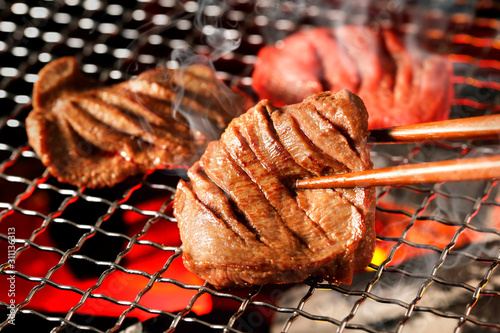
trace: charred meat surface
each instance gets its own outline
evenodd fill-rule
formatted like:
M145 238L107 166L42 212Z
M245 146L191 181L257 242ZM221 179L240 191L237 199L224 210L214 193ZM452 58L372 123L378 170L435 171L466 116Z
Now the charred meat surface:
M75 58L65 57L51 62L41 70L33 91L33 108L26 120L29 143L53 175L61 182L94 188L114 185L129 176L169 165L191 165L203 152L209 142L218 138L231 119L245 111L249 106L249 99L230 90L219 81L209 67L201 64L174 70L159 68L147 71L130 80L110 86L106 86L87 77L81 73Z
M329 280L350 283L355 270L363 268L371 261L375 243L374 222L374 190L365 188L343 189L297 189L294 185L297 179L371 169L372 165L366 140L367 135L368 116L362 100L345 89L335 94L325 92L308 97L300 103L277 108L267 101L262 101L231 122L219 140L211 142L202 157L188 171L189 181L180 180L173 207L180 231L185 266L217 288L251 285L300 282L311 275Z
M404 40L390 29L346 25L335 28L316 28L300 31L284 39L279 46L267 46L260 49L253 74L253 87L261 99L266 99L278 106L295 103L310 95L326 91L336 91L347 89L356 94L363 100L370 115L369 129L442 120L448 118L453 90L451 80L453 63L444 56L428 52L419 47L415 41L410 39Z

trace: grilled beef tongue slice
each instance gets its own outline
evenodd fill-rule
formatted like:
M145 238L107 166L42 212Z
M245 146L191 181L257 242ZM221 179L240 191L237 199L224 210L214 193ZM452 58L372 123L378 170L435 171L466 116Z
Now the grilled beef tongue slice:
M199 64L174 70L163 68L151 69L127 81L107 86L82 74L75 58L65 57L50 62L41 70L33 91L33 108L26 120L29 143L50 171L59 181L94 188L114 185L128 177L152 169L167 166L190 166L200 157L209 142L218 138L233 117L241 114L249 107L250 99L231 90L216 78L212 70L207 66Z
M371 261L375 244L374 217L374 190L369 188L339 189L295 189L296 180L314 176L372 169L366 142L368 120L363 101L346 89L337 93L325 92L308 97L300 103L279 108L263 100L238 118L233 119L218 141L211 142L199 162L188 170L189 181L181 180L178 184L174 205L174 214L178 222L182 243L184 265L218 289L240 286L299 282L310 276L350 284L355 270L363 268Z

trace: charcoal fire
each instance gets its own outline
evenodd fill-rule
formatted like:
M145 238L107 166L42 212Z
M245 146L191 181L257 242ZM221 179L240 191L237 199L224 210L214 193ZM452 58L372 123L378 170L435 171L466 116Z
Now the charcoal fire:
M328 286L322 287L310 299L302 310L319 320L313 321L300 319L293 323L289 332L302 332L310 329L320 333L330 332L335 326L319 318L339 318L348 327L370 326L386 332L395 332L402 328L404 332L416 333L427 330L432 331L451 332L464 325L459 315L450 315L454 313L464 313L471 304L477 302L477 308L481 309L478 317L482 319L493 317L500 304L500 298L492 296L487 297L488 289L492 290L500 286L500 275L493 275L485 289L483 297L475 299L473 293L480 288L484 278L493 272L492 267L469 258L468 253L475 253L493 260L498 260L498 248L500 242L498 238L494 243L475 243L461 252L454 253L442 265L438 276L431 275L435 264L440 262L440 253L423 255L396 266L387 268L383 276L374 285L371 273L362 273L357 276L352 286L335 289ZM293 288L282 296L278 302L279 306L286 308L294 307L308 290L308 286L299 286ZM283 328L290 319L290 315L279 314L270 331L274 333L282 332ZM366 285L373 286L370 290L361 294L353 291L365 289ZM478 330L465 325L463 332L478 332ZM360 305L356 314L351 320L350 315L356 305ZM406 274L409 272L419 272L419 277ZM415 306L412 314L408 310L411 304Z
M420 64L397 67L411 56L439 57L453 67L448 87L435 88L436 95L453 92L448 109L436 114L454 119L500 112L500 47L498 40L500 10L494 1L342 1L281 1L277 0L185 1L160 0L115 2L95 1L40 1L35 4L8 0L0 2L0 256L0 286L6 286L11 275L16 276L15 323L18 331L100 331L125 332L143 330L154 332L275 332L332 331L395 332L430 331L471 333L500 331L500 323L497 312L499 295L500 182L490 181L376 187L376 246L372 262L354 274L350 286L309 278L300 283L217 290L184 267L178 225L171 214L176 183L186 174L187 166L153 169L105 188L78 187L56 181L27 142L25 120L32 108L31 91L40 69L56 58L76 56L86 78L100 79L90 91L102 86L106 89L156 67L177 71L195 64L208 64L223 91L242 90L258 102L259 96L253 88L252 76L261 49L286 47L294 36L305 37L296 55L282 57L284 63L300 58L319 61L325 51L304 34L311 33L330 45L339 28L354 36L353 27L366 32L388 29L397 36L398 52L387 51L385 37L379 36L370 45L384 48L392 69L404 76ZM483 156L498 152L498 140L439 142L375 145L369 154L375 168L440 160ZM172 101L174 120L193 128L211 128L205 136L219 136L212 122L201 118L189 123L181 108L185 93L180 85L171 87L178 97ZM8 312L11 301L7 293L0 295L0 329L9 331ZM16 227L16 266L8 267L8 229ZM152 132L154 122L137 121L143 132ZM395 120L411 104L409 100L399 112L391 108ZM232 110L231 101L219 100L225 111ZM79 137L80 149L95 148ZM100 121L99 129L109 131L111 124ZM372 62L385 60L363 54ZM353 79L360 79L356 62ZM319 75L319 83L326 86L326 77ZM364 39L346 41L359 46ZM413 87L406 82L398 92ZM315 73L332 65L323 63Z

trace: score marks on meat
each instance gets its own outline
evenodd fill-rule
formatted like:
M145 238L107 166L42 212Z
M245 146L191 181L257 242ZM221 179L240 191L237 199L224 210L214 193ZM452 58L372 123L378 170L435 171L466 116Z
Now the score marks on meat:
M202 157L188 172L190 182L179 181L174 206L174 215L178 219L185 266L217 288L272 283L291 283L301 281L311 275L330 280L350 283L355 270L366 267L371 260L375 243L374 220L374 190L362 188L344 189L296 189L296 179L372 169L367 143L367 113L362 101L352 93L345 90L335 94L326 92L308 97L302 103L277 108L264 100L241 116L233 120L218 141L211 142Z
M244 112L250 105L249 99L232 91L216 78L212 70L207 66L199 64L176 70L157 68L142 73L135 78L110 86L104 86L99 82L89 79L80 72L76 59L71 57L64 57L47 64L40 72L33 91L33 108L26 120L29 143L53 175L60 181L79 186L96 187L111 186L129 176L166 166L178 165L189 166L201 155L209 141L217 139L232 118Z

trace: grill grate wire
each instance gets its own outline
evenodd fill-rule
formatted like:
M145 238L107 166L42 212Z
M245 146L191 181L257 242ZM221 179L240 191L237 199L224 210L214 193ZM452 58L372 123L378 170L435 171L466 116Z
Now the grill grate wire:
M425 43L455 59L455 95L452 117L463 117L499 112L500 70L498 40L500 9L485 1L477 1L474 8L462 2L439 3L444 7L421 8L417 1L418 17L408 21L402 12L391 7L406 2L354 2L355 5L332 1L324 11L316 2L258 2L256 6L244 0L202 3L179 1L39 1L20 3L9 1L0 2L0 218L1 280L15 275L15 326L9 322L9 298L6 291L0 297L0 329L11 332L31 321L47 331L115 332L130 329L157 331L282 332L302 332L304 327L339 331L390 332L411 331L414 321L421 317L447 322L451 332L499 331L500 323L493 309L500 304L500 275L497 268L500 262L500 202L498 181L377 188L377 213L400 227L395 233L378 230L377 241L387 249L367 270L358 274L352 286L330 284L310 279L295 286L265 286L241 290L217 291L202 282L187 282L170 274L182 259L179 244L166 244L154 237L159 225L176 225L170 210L176 182L184 170L159 170L128 180L112 189L92 190L61 184L51 177L27 143L24 120L30 109L32 85L40 68L52 59L67 55L77 56L85 73L110 83L126 79L146 69L161 65L174 68L193 53L210 57L219 77L230 85L252 94L250 76L257 49L306 25L347 22L367 18L383 22L388 14L408 33L415 32L415 22L426 22ZM374 147L372 154L375 163L386 165L420 162L424 160L498 153L498 141L487 141ZM53 263L44 271L25 271L10 267L7 256L10 239L7 226L15 226L15 266L36 256ZM189 294L176 309L167 309L165 304L172 294L164 294L165 303L150 303L148 297L163 285ZM118 276L127 281L138 280L143 282L130 298L115 292L111 297L104 287ZM398 315L384 320L384 325L363 318L372 304L397 310ZM155 268L131 266L129 258L139 249L163 259ZM90 267L97 271L86 285L66 284L60 276L68 271L83 272ZM411 237L423 225L450 231L437 243ZM50 293L71 299L65 309L40 308L38 300ZM440 301L426 299L440 288L458 291L460 298L443 308ZM102 319L98 311L88 312L89 303L115 307L115 315ZM141 221L131 229L116 227L116 221L127 214L139 217ZM345 301L345 311L332 312L316 305L327 300ZM212 313L198 315L196 308L208 298L212 299ZM221 31L226 43L218 44L209 38ZM54 237L53 229L67 232L50 243L44 239ZM420 251L418 256L399 259L407 250ZM151 208L145 204L150 196L161 203ZM385 286L399 280L395 294ZM109 253L103 253L107 243L115 244ZM26 294L19 300L23 287L28 285Z

